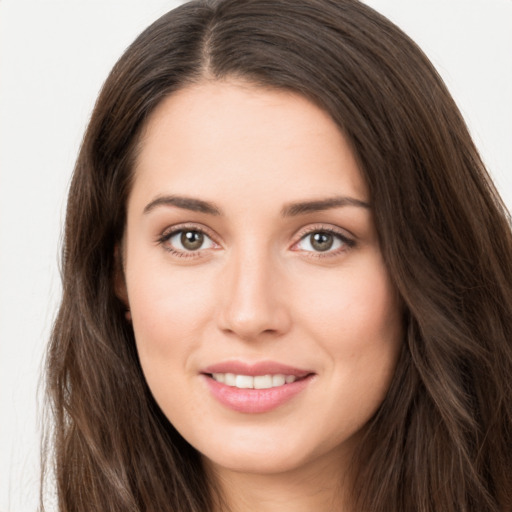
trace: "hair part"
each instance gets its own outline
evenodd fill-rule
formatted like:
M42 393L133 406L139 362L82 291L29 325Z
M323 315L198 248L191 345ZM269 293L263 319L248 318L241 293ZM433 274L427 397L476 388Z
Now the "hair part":
M207 512L219 499L203 471L200 456L171 425L153 399L140 368L132 328L124 319L124 306L114 292L119 269L114 250L122 238L140 137L149 116L165 97L185 86L205 80L241 79L257 85L298 92L329 113L350 142L370 192L383 257L405 307L404 324L406 337L394 380L384 402L365 430L364 440L354 462L355 472L353 495L357 510L377 512L500 512L512 510L512 378L512 240L510 218L486 172L462 118L439 75L418 47L387 19L355 0L229 0L189 2L165 15L143 32L115 65L100 94L80 150L69 193L62 258L63 297L50 342L47 361L48 395L55 422L54 443L58 499L60 512L167 510L183 512Z

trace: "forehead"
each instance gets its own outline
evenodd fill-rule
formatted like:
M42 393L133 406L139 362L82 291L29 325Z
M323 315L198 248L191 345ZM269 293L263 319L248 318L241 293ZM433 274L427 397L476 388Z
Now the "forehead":
M235 196L250 203L263 196L285 201L297 196L303 199L318 196L349 194L363 201L368 200L366 187L348 142L329 115L301 95L287 91L271 90L245 82L211 81L189 86L172 94L159 105L150 117L141 138L140 148L135 167L134 195L168 193Z

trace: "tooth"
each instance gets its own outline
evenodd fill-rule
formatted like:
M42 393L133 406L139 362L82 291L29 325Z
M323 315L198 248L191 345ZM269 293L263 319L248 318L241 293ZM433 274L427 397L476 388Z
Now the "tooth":
M281 386L285 384L285 375L281 374L277 374L272 376L272 386L274 387Z
M271 375L265 375L261 376L255 376L254 379L254 388L257 389L264 389L271 388L273 384L273 380Z
M292 383L296 381L297 377L290 375L279 374L273 375L263 375L255 376L239 375L231 373L213 373L212 378L218 382L226 384L226 385L243 389L265 389L282 386L282 385Z
M236 378L235 374L230 373L226 373L224 383L229 386L235 386L236 384Z
M254 379L252 376L240 375L236 375L235 382L235 386L239 388L249 389L250 388L254 388Z

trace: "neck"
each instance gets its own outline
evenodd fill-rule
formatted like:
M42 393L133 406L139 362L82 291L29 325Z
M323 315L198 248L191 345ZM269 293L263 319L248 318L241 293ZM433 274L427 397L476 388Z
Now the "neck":
M309 467L281 473L261 474L233 471L225 468L221 468L206 460L205 465L210 479L221 498L215 508L215 512L311 512L312 510L350 512L345 474L338 466L333 472L333 467L320 461L307 465Z

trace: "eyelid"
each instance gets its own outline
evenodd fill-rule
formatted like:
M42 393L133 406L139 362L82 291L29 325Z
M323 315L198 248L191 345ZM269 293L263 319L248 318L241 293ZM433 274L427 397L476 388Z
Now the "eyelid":
M221 244L215 240L219 238L211 229L204 225L199 223L185 222L166 227L158 236L157 239L168 238L174 234L178 232L187 230L200 232L206 235L212 239L216 244L220 245Z
M157 237L156 243L163 246L164 249L174 255L182 257L198 257L204 252L212 249L212 248L204 249L199 249L195 251L184 251L165 244L174 236L178 233L184 231L196 231L201 233L208 237L217 247L213 248L215 250L221 247L221 245L217 240L217 235L213 233L211 229L201 224L186 222L166 227Z
M298 230L295 236L297 241L304 237L304 236L313 232L323 231L335 234L347 239L352 239L356 237L347 230L339 227L332 224L318 223L313 223L305 226Z
M291 250L300 251L300 249L294 249L305 237L317 232L323 232L335 235L335 236L339 237L344 244L344 247L336 250L323 252L309 251L302 251L308 254L308 257L326 257L335 256L341 253L346 252L351 249L356 245L355 237L346 230L329 224L313 224L302 228L298 231L295 237L296 239L292 245Z

